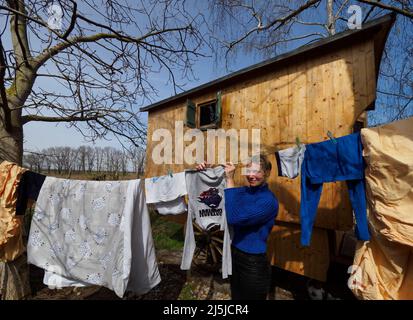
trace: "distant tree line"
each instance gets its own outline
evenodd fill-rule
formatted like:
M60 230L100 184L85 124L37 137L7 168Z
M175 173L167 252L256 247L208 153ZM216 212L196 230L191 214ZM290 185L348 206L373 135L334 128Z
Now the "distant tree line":
M145 152L142 148L134 147L129 150L122 150L111 147L99 147L81 146L77 148L69 147L51 147L37 152L29 151L25 151L23 159L23 165L32 171L48 173L56 172L58 174L66 174L70 175L71 173L98 174L109 173L113 175L124 175L128 173L135 173L139 176L143 174L145 161Z

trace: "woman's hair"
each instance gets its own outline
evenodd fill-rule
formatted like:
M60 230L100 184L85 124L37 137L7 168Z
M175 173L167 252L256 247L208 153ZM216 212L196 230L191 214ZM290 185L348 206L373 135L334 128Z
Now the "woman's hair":
M250 164L254 162L255 162L260 164L260 168L266 173L271 171L272 167L272 165L270 161L268 159L266 155L260 154L259 155L255 155L251 157L249 162L247 163Z

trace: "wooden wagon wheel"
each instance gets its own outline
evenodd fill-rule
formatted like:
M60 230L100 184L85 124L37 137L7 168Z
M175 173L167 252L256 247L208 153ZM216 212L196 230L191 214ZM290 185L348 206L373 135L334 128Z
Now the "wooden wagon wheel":
M193 260L194 264L198 266L202 266L211 267L215 269L220 267L222 262L223 246L223 241L224 231L221 231L219 225L214 225L210 227L206 230L203 230L195 221L193 222L194 234L196 243L196 247Z

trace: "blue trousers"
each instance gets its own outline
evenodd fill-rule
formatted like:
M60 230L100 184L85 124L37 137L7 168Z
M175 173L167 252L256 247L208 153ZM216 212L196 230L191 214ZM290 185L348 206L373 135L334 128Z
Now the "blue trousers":
M361 240L369 240L370 236L368 228L367 217L365 189L364 162L362 156L362 145L359 133L356 133L338 138L334 141L330 140L307 145L301 170L301 204L300 208L301 226L301 244L307 247L310 243L312 231L322 190L323 183L327 182L342 181L346 180L350 199L355 216L356 222L356 236Z

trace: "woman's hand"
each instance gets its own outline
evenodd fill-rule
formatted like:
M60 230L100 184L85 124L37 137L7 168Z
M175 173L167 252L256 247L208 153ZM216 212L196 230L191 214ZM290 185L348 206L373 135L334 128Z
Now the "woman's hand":
M225 165L225 172L226 178L228 178L233 179L234 177L235 172L236 168L234 164L231 162L227 162Z
M227 186L227 188L230 188L235 187L234 176L236 168L236 166L231 162L227 162L225 165L225 174Z
M196 168L198 171L202 171L206 169L206 168L210 168L211 166L212 165L205 162L203 162L199 164L196 167Z

